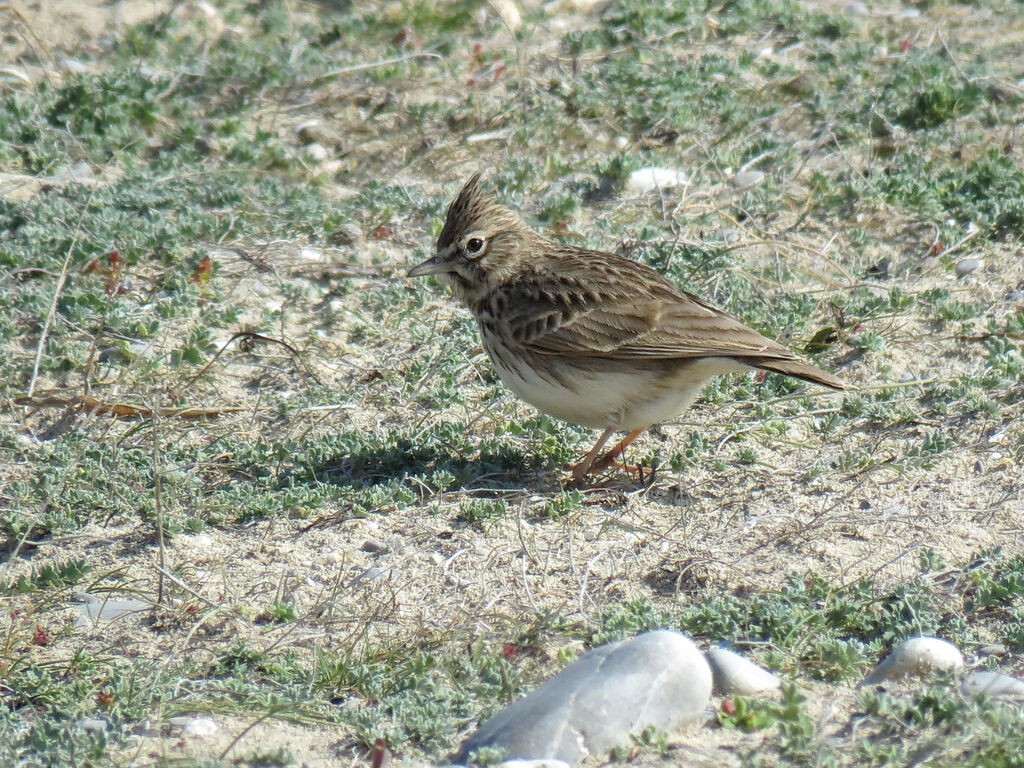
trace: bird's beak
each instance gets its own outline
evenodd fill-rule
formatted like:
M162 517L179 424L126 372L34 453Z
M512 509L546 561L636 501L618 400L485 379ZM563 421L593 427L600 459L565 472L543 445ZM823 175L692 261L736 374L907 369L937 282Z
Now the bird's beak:
M438 252L438 254L411 268L406 275L409 277L418 277L443 273L451 271L448 264L453 248L450 246Z

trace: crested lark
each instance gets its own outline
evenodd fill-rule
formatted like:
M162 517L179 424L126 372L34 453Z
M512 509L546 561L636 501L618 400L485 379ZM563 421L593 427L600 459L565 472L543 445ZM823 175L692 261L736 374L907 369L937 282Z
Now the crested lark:
M729 372L757 369L782 373L839 390L846 387L840 379L802 360L786 348L679 288L649 267L617 255L559 244L533 231L513 212L482 191L477 173L467 182L448 211L435 256L410 269L409 277L436 275L475 314L484 347L503 382L516 394L540 410L567 422L604 430L592 448L573 470L573 482L581 483L588 473L606 469L644 429L675 416L691 405L711 377ZM604 458L597 459L610 436L619 429L628 433Z

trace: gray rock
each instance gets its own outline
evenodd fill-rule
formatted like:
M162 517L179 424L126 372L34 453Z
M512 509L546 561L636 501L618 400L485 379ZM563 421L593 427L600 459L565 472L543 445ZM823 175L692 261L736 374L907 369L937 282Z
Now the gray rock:
M715 693L722 695L738 694L747 696L776 690L780 688L781 682L777 676L758 666L742 656L726 649L716 647L710 649L706 655L712 671Z
M938 638L918 636L907 639L894 649L872 672L860 685L870 685L911 675L923 675L933 671L958 671L964 668L963 656L954 644Z
M478 729L461 747L455 762L466 762L473 752L484 747L500 748L508 759L556 759L574 765L591 755L602 755L613 747L628 742L629 736L652 726L669 732L700 717L709 701L713 676L707 662L693 642L681 634L661 629L592 650L525 697L509 705Z
M986 694L993 697L1015 700L1024 700L1024 681L1011 676L992 671L976 671L971 674L961 683L960 690L966 695Z
M958 278L962 278L970 274L983 266L983 260L978 258L966 258L957 262L955 266L955 272Z

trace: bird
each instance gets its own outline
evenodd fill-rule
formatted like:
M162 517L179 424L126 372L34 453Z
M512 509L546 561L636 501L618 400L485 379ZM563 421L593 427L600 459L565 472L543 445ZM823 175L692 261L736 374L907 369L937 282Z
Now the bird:
M848 387L841 379L799 358L795 353L691 293L684 291L648 265L616 254L559 243L533 230L521 217L486 191L477 172L467 181L449 207L433 256L408 270L408 277L435 276L475 317L483 346L502 382L519 397L545 413L572 424L603 430L591 449L571 469L574 486L615 464L628 446L649 427L675 417L692 405L712 377L737 371L759 370L780 373L840 391ZM600 453L614 433L627 433L603 458Z

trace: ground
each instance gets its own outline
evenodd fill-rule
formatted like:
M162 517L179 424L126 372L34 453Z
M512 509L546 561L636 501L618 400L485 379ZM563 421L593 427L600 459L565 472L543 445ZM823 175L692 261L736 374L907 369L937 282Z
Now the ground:
M407 763L442 761L477 723L593 645L655 627L678 628L706 646L726 641L793 683L785 707L754 701L755 718L716 717L687 733L654 736L629 759L644 764L955 765L969 753L986 765L1018 765L1024 721L1020 708L962 698L942 679L885 692L856 690L864 671L905 636L936 633L957 643L973 663L1012 673L1024 667L1024 503L1022 495L1024 340L1024 181L1017 133L1024 117L1024 20L1012 1L981 5L741 2L663 5L646 0L456 3L65 3L0 5L0 232L0 533L2 756L6 764L365 764L378 737ZM710 385L695 408L640 438L628 457L655 469L650 483L613 471L586 490L569 488L565 470L595 435L539 414L500 386L469 317L437 284L403 276L431 252L448 202L476 170L495 193L548 236L637 258L842 377L852 389L837 394L775 376L730 376ZM630 173L648 166L682 171L688 183L643 194L629 184ZM81 616L85 597L140 601L139 611L92 623ZM185 737L172 717L212 716L217 732ZM80 728L88 718L104 718L105 732Z

